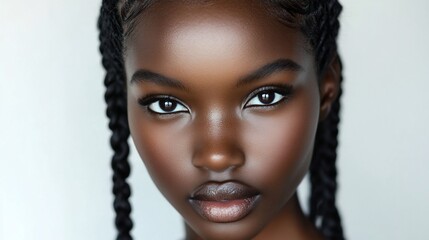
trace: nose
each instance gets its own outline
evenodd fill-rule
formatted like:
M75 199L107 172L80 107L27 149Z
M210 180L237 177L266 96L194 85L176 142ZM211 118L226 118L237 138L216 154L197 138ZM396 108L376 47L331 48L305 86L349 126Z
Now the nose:
M226 171L228 169L232 169L237 168L244 165L244 154L235 147L231 146L225 146L229 144L225 142L221 143L207 142L201 145L202 150L197 151L193 158L193 164L195 167L204 169L209 171L220 172Z
M207 171L222 172L228 169L232 169L240 167L245 164L245 155L239 143L239 129L238 125L239 119L237 119L232 115L228 115L217 112L211 112L210 114L197 122L196 126L194 152L192 160L192 163L195 167L207 170Z

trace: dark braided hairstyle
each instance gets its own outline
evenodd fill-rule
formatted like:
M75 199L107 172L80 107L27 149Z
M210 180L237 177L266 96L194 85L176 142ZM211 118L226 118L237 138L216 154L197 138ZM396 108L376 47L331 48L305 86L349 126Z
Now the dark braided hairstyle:
M116 8L117 1L113 0L103 0L98 25L100 32L99 38L100 40L100 51L102 55L102 63L107 72L105 77L104 84L106 88L105 99L107 106L106 113L109 119L109 127L112 132L110 143L114 153L111 163L113 170L113 177L114 209L116 213L115 224L118 231L117 240L131 240L132 238L130 234L133 224L130 217L131 209L131 205L129 199L131 192L130 187L126 180L130 173L130 166L127 159L129 154L129 149L128 140L130 133L128 124L127 113L126 96L125 92L126 88L125 75L122 54L122 27L119 21Z
M132 239L130 233L133 224L130 217L131 207L128 199L130 195L130 188L126 180L130 172L130 167L127 159L129 151L128 141L129 129L127 120L126 97L126 84L123 57L124 47L123 43L133 30L136 24L136 17L143 11L156 1L154 0L103 0L98 25L100 32L100 49L103 65L106 70L105 84L106 88L105 98L107 105L107 115L110 119L109 126L112 132L111 143L114 153L112 160L112 167L114 171L113 179L114 207L116 214L115 224L118 230L117 240ZM336 165L340 103L342 75L340 71L340 89L337 99L333 102L331 110L326 119L320 122L317 130L312 161L310 167L310 178L311 186L309 218L328 240L340 240L344 239L340 216L336 206L337 174ZM322 79L329 66L336 61L342 70L341 61L337 53L337 38L340 26L338 18L343 8L337 0L263 0L261 4L281 22L287 25L301 30L306 37L311 51L315 57L319 79ZM200 0L195 2L206 2L210 0Z

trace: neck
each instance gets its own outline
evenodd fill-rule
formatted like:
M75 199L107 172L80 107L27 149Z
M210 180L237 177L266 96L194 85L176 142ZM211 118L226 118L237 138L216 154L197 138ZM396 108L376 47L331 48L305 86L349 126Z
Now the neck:
M284 207L267 225L253 240L263 240L267 239L274 240L292 239L297 240L323 240L323 236L321 234L304 214L299 203L298 197L296 192L289 201ZM185 224L186 235L186 239L198 240L203 239L197 235L189 226Z

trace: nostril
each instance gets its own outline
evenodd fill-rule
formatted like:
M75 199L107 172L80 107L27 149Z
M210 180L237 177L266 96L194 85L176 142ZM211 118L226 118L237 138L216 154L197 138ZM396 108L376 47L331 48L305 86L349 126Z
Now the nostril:
M209 153L203 154L205 153L199 154L194 156L193 163L194 167L202 168L210 171L221 172L231 168L236 168L242 166L244 163L244 154L237 152L221 153Z

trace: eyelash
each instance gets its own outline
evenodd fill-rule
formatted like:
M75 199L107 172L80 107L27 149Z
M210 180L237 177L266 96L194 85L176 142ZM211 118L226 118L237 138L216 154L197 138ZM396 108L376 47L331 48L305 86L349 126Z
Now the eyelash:
M293 90L291 85L283 84L281 85L275 85L267 86L260 88L257 89L251 93L245 102L243 109L244 108L255 107L260 108L267 107L271 107L275 105L280 104L283 100L287 100L292 94L292 90ZM264 94L274 94L274 99L271 100L271 103L266 104L262 103L260 97ZM254 103L250 105L248 104L253 102L253 100L260 100L258 101L262 104L256 104Z
M184 112L184 113L189 112L189 108L184 104L182 103L177 99L171 96L167 95L150 95L139 99L138 102L139 104L147 109L151 112L155 114L163 115L174 114ZM172 106L173 110L180 106L181 109L177 111L170 111L163 110L161 105L161 101L167 101L172 104ZM158 105L154 105L152 104L157 104Z
M243 109L254 107L258 108L271 107L281 103L283 100L288 99L292 93L292 86L288 85L272 85L259 88L253 91L246 100ZM160 115L166 115L180 113L189 113L190 111L188 107L180 101L174 97L167 95L149 95L138 100L139 104L144 107L152 113ZM264 104L261 100L262 94L270 94L264 97L269 97L270 103ZM171 111L165 110L165 106L160 105L162 101L166 101L163 103L170 103ZM261 104L255 103L251 103L258 100ZM179 107L179 110L175 109Z

